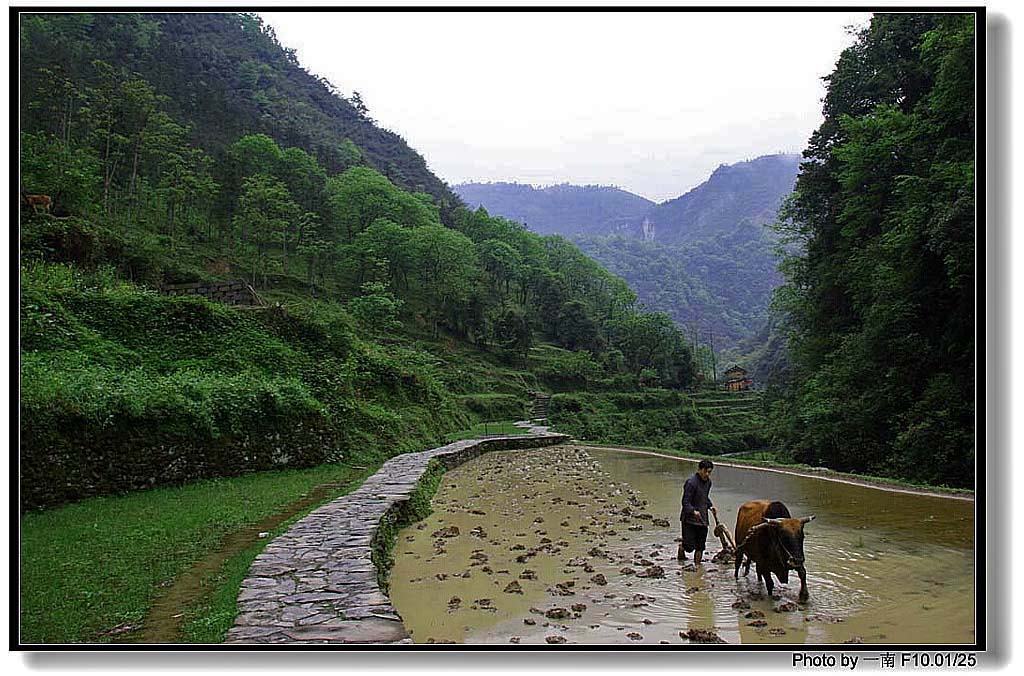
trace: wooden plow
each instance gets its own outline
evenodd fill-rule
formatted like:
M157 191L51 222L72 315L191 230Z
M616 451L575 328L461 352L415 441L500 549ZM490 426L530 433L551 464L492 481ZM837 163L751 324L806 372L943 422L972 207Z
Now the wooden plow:
M712 557L712 561L719 562L729 561L733 560L736 555L737 549L733 536L725 525L720 522L716 513L712 511L716 524L713 534L720 539L723 549Z

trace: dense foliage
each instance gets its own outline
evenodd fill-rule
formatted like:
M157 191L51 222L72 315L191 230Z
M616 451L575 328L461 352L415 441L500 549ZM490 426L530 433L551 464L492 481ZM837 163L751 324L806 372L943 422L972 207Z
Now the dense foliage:
M778 439L806 463L961 487L973 485L975 448L975 147L975 34L972 14L878 14L843 54L830 77L824 105L825 121L812 137L782 232L806 252L786 262L787 284L778 297L791 331L792 383L787 397L778 404Z
M694 378L690 346L667 316L643 312L627 285L559 236L541 237L518 224L459 206L431 175L424 192L407 190L410 175L380 161L381 156L416 163L402 142L375 128L362 107L331 94L327 84L310 80L260 21L248 15L47 15L22 15L23 74L21 172L24 191L53 196L52 214L22 209L22 421L23 483L27 505L45 505L85 495L279 466L305 465L346 456L354 448L399 450L436 439L483 416L521 412L536 378L527 372L532 348L545 340L598 367L588 375L624 387L688 387ZM277 307L267 311L243 311L155 293L167 283L244 277ZM329 96L321 115L306 118L289 109L317 91ZM254 89L227 100L249 69ZM198 101L196 92L224 104L215 110ZM264 112L257 116L246 107L250 94ZM207 72L198 64L224 62L224 69ZM503 370L516 371L499 384L492 374ZM351 151L333 153L325 138ZM199 47L180 36L202 36Z
M85 132L78 110L84 98L89 99L90 115L107 120L103 138L112 142L104 158L109 173L133 171L134 150L146 143L160 144L161 137L141 130L156 123L148 89L161 94L166 114L178 122L190 143L216 158L241 136L262 132L283 146L302 148L333 174L357 163L366 163L406 190L428 192L447 209L458 201L399 135L377 127L358 93L346 99L334 84L301 68L293 51L280 46L272 28L254 14L220 13L171 13L149 14L107 13L21 13L20 18L21 114L23 128L34 131L49 125L63 141L80 140ZM25 186L43 192L42 186Z
M429 354L397 345L386 346L360 339L356 322L340 307L324 303L302 309L244 312L192 297L167 297L119 280L111 268L91 272L60 264L31 264L21 271L21 499L24 508L54 505L83 497L282 467L306 467L329 461L382 458L431 443L472 419L447 390Z
M314 145L282 147L271 135L249 132L232 139L210 131L224 120L211 121L181 101L180 80L157 68L150 50L185 48L165 33L171 20L189 36L218 28L203 45L204 51L235 53L244 43L264 57L256 71L279 69L272 82L295 75L296 67L276 43L271 30L248 15L178 15L27 15L22 18L24 65L23 184L33 191L53 195L57 210L101 222L127 240L145 232L155 237L155 248L178 260L191 258L204 274L242 274L262 289L288 287L316 295L352 299L349 309L370 328L383 331L396 328L399 315L430 326L435 337L444 332L501 351L512 359L524 359L536 333L566 347L600 352L633 340L635 299L625 285L559 237L541 238L518 225L458 206L425 192L408 192L353 154L343 163ZM688 359L682 335L665 325L665 349L673 354L639 357L627 366L637 375L646 367L660 371L662 384L686 385L690 376L669 362ZM134 69L147 68L177 95L168 96ZM81 58L98 53L132 62L112 64L96 59L84 66ZM39 52L57 55L40 64ZM218 81L208 86L224 88L232 83Z
M754 364L764 343L756 340L766 324L771 293L782 279L777 270L777 235L764 226L773 222L785 196L792 190L800 157L793 155L771 155L718 168L706 181L682 196L657 205L619 189L603 187L556 186L540 190L524 185L501 183L456 185L454 189L468 204L484 206L490 212L523 223L536 232L553 232L570 237L582 250L625 280L647 309L664 313L684 328L695 346L720 353L725 349L730 359ZM712 360L698 370L712 378Z
M688 330L696 344L714 346L716 350L735 346L741 339L754 337L765 323L773 290L782 280L776 270L775 243L762 227L744 224L725 234L681 245L670 245L620 235L577 239L576 244L586 253L624 279L647 308L666 314Z

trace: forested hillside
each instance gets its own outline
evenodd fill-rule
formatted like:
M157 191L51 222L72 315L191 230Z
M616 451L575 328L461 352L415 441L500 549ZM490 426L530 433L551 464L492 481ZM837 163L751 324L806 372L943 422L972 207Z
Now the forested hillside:
M774 255L775 241L761 227L747 224L736 228L728 234L682 245L671 246L624 236L580 238L575 242L583 251L623 278L637 294L641 302L652 310L665 313L682 326L698 331L700 343L714 343L717 350L732 348L741 340L754 336L766 321L772 292L782 278L776 270L777 261Z
M215 157L244 134L264 133L283 147L301 147L331 174L364 162L405 190L427 192L446 209L458 203L445 184L429 171L423 158L398 135L377 126L358 95L345 99L334 84L302 69L293 51L279 45L272 28L255 15L238 13L68 14L22 14L20 30L21 86L20 108L23 121L47 121L65 140L74 139L80 121L73 113L86 105L95 115L108 114L112 121L123 113L122 129L112 131L138 143L139 128L148 121L152 95L161 97L159 111L184 128L189 142ZM45 183L26 187L57 196L59 203L74 197L60 191L65 187ZM86 102L86 89L103 87L111 96L104 111L94 96ZM116 85L124 88L120 97L111 90ZM111 153L122 152L113 142Z
M764 345L754 339L765 325L772 291L782 281L775 250L779 238L770 228L785 197L791 192L798 168L799 155L772 155L717 168L707 181L682 196L657 205L613 188L561 186L540 190L517 184L460 184L453 188L469 205L481 204L491 212L522 223L539 232L556 232L570 237L581 249L626 281L646 307L666 314L697 337L699 343L714 345L716 351L726 350L751 367L756 367L756 354Z
M785 264L787 283L777 296L790 332L791 383L776 412L778 445L793 449L798 460L812 464L958 486L973 486L975 449L975 197L974 16L952 14L878 14L841 57L828 81L824 122L811 139L782 232L804 254L792 256Z
M542 237L513 222L461 207L399 138L376 128L365 113L302 71L259 20L247 15L46 15L22 15L21 181L24 192L51 195L51 212L23 204L21 225L22 487L26 506L54 504L87 495L272 467L307 465L361 453L386 454L422 446L475 420L522 418L532 387L685 388L694 378L689 342L665 315L642 312L628 286L559 236ZM169 283L243 278L267 301L263 308L239 309L159 293ZM233 78L252 71L249 91Z
M731 234L744 226L759 226L773 223L784 198L792 191L800 163L800 155L778 154L718 167L707 180L682 196L657 205L649 212L648 217L653 227L652 240L668 244L685 244Z

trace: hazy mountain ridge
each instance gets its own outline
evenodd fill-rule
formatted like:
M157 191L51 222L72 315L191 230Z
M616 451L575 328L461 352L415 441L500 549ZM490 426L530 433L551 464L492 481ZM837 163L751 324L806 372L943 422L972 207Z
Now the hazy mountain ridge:
M533 231L543 234L558 234L570 237L580 235L603 235L628 229L639 224L655 202L613 186L561 184L543 188L538 188L525 184L505 182L489 183L465 183L454 186L453 190L472 208L483 206L489 213L525 224Z
M526 224L532 230L545 234L601 236L619 234L672 244L693 242L736 230L742 224L763 225L772 222L783 199L791 192L799 170L800 156L795 154L776 154L718 167L707 180L679 197L659 203L614 186L578 186L566 183L544 188L512 182L468 182L453 186L453 190L472 208L483 206L489 213Z
M646 215L654 227L653 240L667 243L685 243L704 239L735 230L741 224L763 225L773 222L781 202L792 190L799 170L800 156L792 154L765 155L752 160L718 167L707 180L680 197L658 204ZM633 236L643 235L638 231Z
M771 292L783 279L776 270L775 233L764 225L774 222L778 208L791 191L799 169L800 155L778 154L718 167L706 181L679 197L657 204L617 188L563 185L540 189L516 183L473 183L453 186L455 191L470 207L483 206L490 213L523 223L534 231L565 235L612 272L624 278L648 308L668 314L676 322L702 331L706 341L713 335L716 349L729 349L755 341L766 321ZM551 206L571 194L577 208L572 213ZM636 208L645 203L649 206L642 213Z

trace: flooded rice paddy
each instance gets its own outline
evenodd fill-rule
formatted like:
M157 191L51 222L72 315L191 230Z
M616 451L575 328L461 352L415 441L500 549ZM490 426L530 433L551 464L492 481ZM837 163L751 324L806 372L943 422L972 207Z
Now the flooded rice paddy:
M783 500L794 516L817 515L804 531L810 603L796 604L800 584L795 573L768 598L753 571L735 581L732 564L708 561L722 546L711 533L703 565L677 562L681 485L696 470L695 463L673 458L575 446L544 449L489 453L447 473L433 501L434 514L398 534L390 596L416 642L498 643L689 644L684 635L692 631L711 632L726 643L835 644L849 643L972 643L974 639L974 505L972 501L890 491L762 470L715 466L712 497L723 523L733 532L738 505L752 498Z

